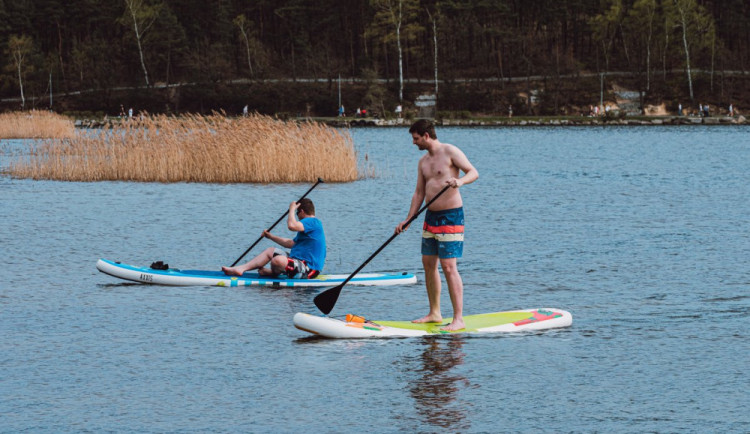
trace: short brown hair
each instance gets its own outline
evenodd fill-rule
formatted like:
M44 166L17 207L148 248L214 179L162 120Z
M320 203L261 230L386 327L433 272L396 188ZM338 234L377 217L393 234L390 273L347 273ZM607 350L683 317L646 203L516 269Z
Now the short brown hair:
M433 139L437 139L434 124L430 121L426 119L420 119L413 123L409 130L409 133L416 133L420 136L424 136L425 133L429 133L430 137Z
M304 198L297 202L300 204L299 209L302 209L305 213L305 214L313 216L315 215L315 208L313 203L310 199L306 198Z

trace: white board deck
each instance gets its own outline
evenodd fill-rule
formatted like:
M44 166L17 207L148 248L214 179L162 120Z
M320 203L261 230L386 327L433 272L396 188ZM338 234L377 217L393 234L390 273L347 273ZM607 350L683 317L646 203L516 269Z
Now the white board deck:
M416 324L409 321L379 321L351 322L341 319L301 313L294 314L293 322L295 327L306 332L330 338L381 338L423 336L430 335L464 333L487 333L533 331L564 327L572 325L572 315L567 311L554 308L540 308L534 309L488 313L484 314L464 316L466 328L451 333L440 329L450 323L451 319L447 318L441 323L434 323Z

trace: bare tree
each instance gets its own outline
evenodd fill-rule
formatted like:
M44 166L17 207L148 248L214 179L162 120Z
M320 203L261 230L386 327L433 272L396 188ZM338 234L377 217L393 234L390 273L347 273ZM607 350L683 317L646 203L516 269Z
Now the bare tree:
M234 24L238 26L242 35L244 40L247 53L247 61L249 69L251 76L254 75L252 64L251 50L251 46L249 34L251 30L249 27L252 23L248 21L244 14L239 14L233 21Z
M624 10L622 0L611 0L609 7L602 13L597 15L590 21L593 31L594 39L601 44L602 51L605 61L604 71L608 71L613 45L624 14Z
M21 103L22 110L25 108L25 102L23 74L25 70L24 61L27 55L31 53L33 46L33 42L31 38L25 35L19 36L12 35L9 40L8 45L8 49L13 58L14 62L20 89Z
M124 0L127 7L126 13L132 21L137 44L139 52L141 66L144 74L146 85L150 86L148 71L146 67L143 46L144 35L156 20L162 7L161 3L153 5L146 4L144 0Z
M691 49L697 50L707 45L712 41L715 28L712 17L694 0L672 0L668 16L673 23L673 27L677 27L681 28L682 43L685 56L686 70L688 80L690 100L694 100L694 96L691 63Z
M437 98L438 92L438 49L437 26L437 12L434 17L427 6L425 9L430 20L432 25L432 34L434 54L434 72L435 94Z
M651 85L651 55L652 42L654 31L654 23L656 16L656 0L637 0L626 16L626 26L629 30L629 33L633 39L640 42L639 46L645 50L645 62L646 84L645 89L649 92Z
M404 83L402 38L413 39L416 32L421 29L414 21L419 7L418 0L371 0L372 5L376 8L376 13L374 18L373 27L377 29L381 29L380 33L385 43L395 40L397 46L399 74L399 101L403 101L403 91ZM382 31L384 27L392 27L394 32Z
M675 0L674 3L675 8L678 15L678 24L682 30L682 38L686 62L686 70L688 79L690 100L694 100L694 94L692 82L692 78L690 58L690 52L687 34L688 32L688 9L690 6L690 0Z

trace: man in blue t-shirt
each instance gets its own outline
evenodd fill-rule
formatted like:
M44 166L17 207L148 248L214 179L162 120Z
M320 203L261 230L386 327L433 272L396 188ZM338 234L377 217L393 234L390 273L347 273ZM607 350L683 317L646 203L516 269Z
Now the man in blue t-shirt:
M305 198L298 202L292 202L289 207L287 223L289 230L298 232L294 239L283 238L272 234L268 230L263 230L263 236L270 239L284 248L291 249L289 253L278 248L270 247L247 263L234 267L222 267L222 271L228 275L241 276L244 272L257 269L259 274L263 276L276 276L283 273L290 278L314 278L323 270L326 254L326 244L324 231L321 221L315 217L315 210L313 202L309 199ZM264 267L270 263L270 268Z

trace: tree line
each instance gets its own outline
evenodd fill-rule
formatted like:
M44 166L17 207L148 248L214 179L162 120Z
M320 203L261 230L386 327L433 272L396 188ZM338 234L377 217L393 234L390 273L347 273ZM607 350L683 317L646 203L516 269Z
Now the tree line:
M209 86L239 80L323 78L333 83L339 78L386 79L391 84L385 91L372 88L367 97L402 101L409 80L419 79L441 98L441 85L460 79L493 80L501 87L518 77L544 77L547 88L562 88L565 77L587 74L627 73L631 83L646 99L669 97L670 92L683 92L692 100L697 99L696 79L700 76L701 92L721 92L723 99L731 100L738 86L724 86L726 79L747 74L750 58L750 2L743 0L316 0L0 0L0 42L4 55L0 77L0 97L19 99L23 109L46 104L46 95L94 89L105 93L128 85L148 89L180 83Z

